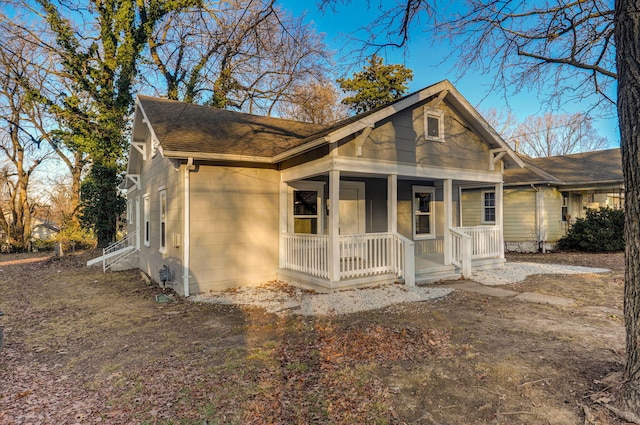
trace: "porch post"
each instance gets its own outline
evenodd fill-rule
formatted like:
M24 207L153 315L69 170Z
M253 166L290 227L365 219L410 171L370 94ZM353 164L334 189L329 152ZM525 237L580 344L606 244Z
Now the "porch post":
M388 176L387 181L387 217L388 221L387 230L390 233L397 233L397 175L393 174Z
M285 259L287 252L284 241L284 235L287 231L288 217L288 185L285 181L280 181L279 194L279 268L284 269L286 265Z
M328 237L329 235L328 258L328 270L330 282L340 282L340 254L339 231L339 200L340 174L340 170L331 170L329 173L329 198L331 201L329 216Z
M497 226L499 226L499 239L500 245L499 252L500 258L504 258L504 242L503 219L503 182L495 184L495 221Z
M451 244L452 242L450 230L452 226L452 215L453 211L452 194L452 179L445 179L443 182L444 213L444 233L443 237L444 249L444 265L451 265Z

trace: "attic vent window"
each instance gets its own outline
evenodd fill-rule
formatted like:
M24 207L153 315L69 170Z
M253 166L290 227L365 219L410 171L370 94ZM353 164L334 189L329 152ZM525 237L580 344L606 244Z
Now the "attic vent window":
M444 111L433 109L425 108L425 137L427 140L434 141L444 142Z

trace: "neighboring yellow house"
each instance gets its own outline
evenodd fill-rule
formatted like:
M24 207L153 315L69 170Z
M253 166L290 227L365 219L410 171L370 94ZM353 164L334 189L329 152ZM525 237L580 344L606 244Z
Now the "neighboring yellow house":
M605 150L542 158L521 157L526 164L525 168L504 170L504 236L506 251L541 252L551 250L577 218L584 218L587 209L604 207L621 208L624 203L624 185L620 149ZM475 225L483 223L490 223L483 214L483 206L484 198L492 189L473 188L462 191L464 210L462 221L463 225Z
M137 97L126 181L129 226L127 239L91 263L102 262L107 269L126 257L129 266L139 268L155 281L165 283L183 295L254 284L279 279L321 290L330 290L404 280L408 284L470 274L472 269L501 267L505 260L502 233L502 205L503 169L523 166L523 162L449 81L442 81L380 108L343 120L330 127L252 115L145 96ZM474 184L493 189L493 223L461 227L460 217L467 213L460 201L460 189Z

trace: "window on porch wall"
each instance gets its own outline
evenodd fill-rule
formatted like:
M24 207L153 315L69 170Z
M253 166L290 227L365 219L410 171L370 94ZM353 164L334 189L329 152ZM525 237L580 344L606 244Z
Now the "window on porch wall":
M318 232L318 192L310 190L295 190L293 193L293 211L294 233L317 234Z
M483 192L482 195L483 202L482 209L482 223L495 223L496 216L495 191L489 191L487 192Z
M423 187L417 186L413 188L414 224L414 239L425 239L435 237L435 232L433 208L433 203L435 195L435 189L430 187Z

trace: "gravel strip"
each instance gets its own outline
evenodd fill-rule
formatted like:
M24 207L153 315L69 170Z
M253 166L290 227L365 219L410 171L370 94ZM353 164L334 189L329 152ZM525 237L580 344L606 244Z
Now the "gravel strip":
M309 316L314 316L346 314L382 308L396 303L424 301L442 298L453 291L448 288L426 287L410 287L398 285L388 285L371 288L366 288L340 291L332 293L316 293L292 287L283 290L281 284L272 288L268 286L246 287L235 290L194 296L188 299L197 302L207 302L223 304L250 305L264 308L267 312L281 314L294 313Z
M451 288L435 287L411 287L400 285L387 285L375 287L340 291L332 293L319 293L305 290L278 282L257 287L245 287L227 291L196 295L189 297L190 301L222 304L247 305L263 308L269 313L284 314L294 313L309 316L337 315L377 309L400 303L433 300L444 297L452 292ZM475 272L470 279L482 284L492 286L515 283L525 280L529 275L540 274L571 274L600 273L610 271L607 269L536 263L513 262L505 264L503 269Z
M477 271L472 274L471 279L472 280L487 286L495 286L515 283L523 281L530 275L541 274L579 274L602 273L609 272L609 269L555 264L520 262L509 262L504 264L504 268L497 270Z

